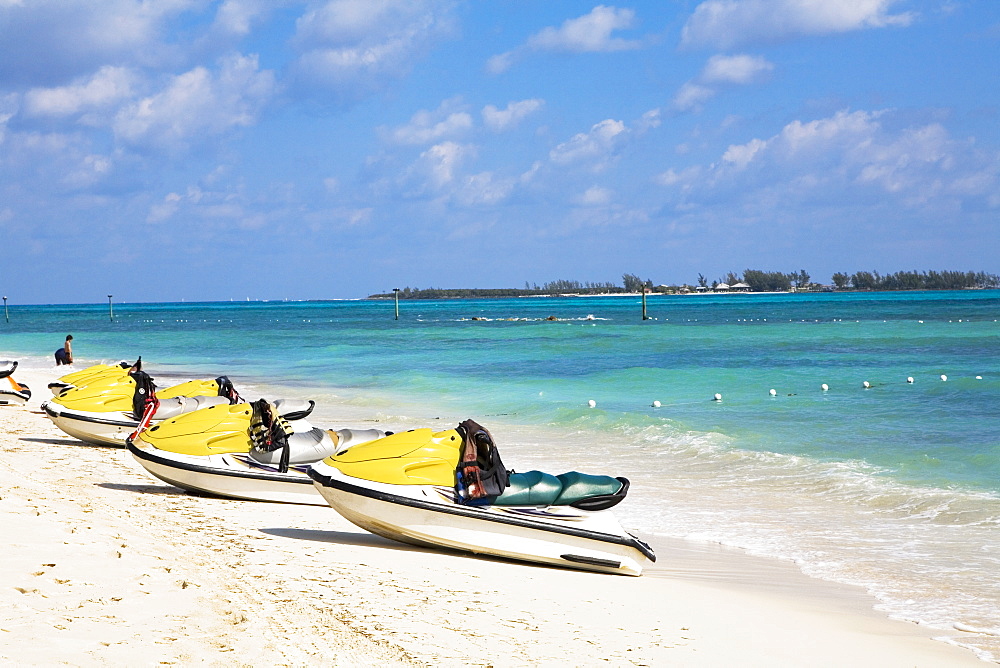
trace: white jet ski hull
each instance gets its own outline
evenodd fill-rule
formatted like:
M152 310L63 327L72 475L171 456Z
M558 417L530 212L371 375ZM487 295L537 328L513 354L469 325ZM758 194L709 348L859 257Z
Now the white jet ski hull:
M328 505L317 491L306 471L306 466L290 467L288 472L282 473L274 466L256 463L246 453L230 453L205 456L185 455L161 450L141 440L127 443L127 449L145 470L155 477L169 484L185 490L244 500L317 505Z
M111 412L90 412L69 410L50 402L44 402L41 407L45 413L57 427L68 435L89 444L95 445L124 447L126 438L138 428L139 422L132 418L132 414L117 411Z
M644 566L656 558L645 543L623 530L610 511L584 511L568 506L535 507L515 506L472 506L455 503L453 489L429 485L395 485L352 478L324 462L318 462L309 469L315 485L331 507L355 525L372 533L397 541L425 546L450 548L474 553L577 569L636 576L641 574Z
M11 390L5 389L0 389L0 406L5 405L24 406L30 397L30 392L12 390Z

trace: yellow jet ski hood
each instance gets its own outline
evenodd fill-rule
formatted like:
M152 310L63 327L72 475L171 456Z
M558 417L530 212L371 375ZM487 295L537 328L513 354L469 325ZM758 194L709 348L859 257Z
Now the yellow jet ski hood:
M455 429L435 432L428 427L394 434L382 439L361 444L340 451L323 461L347 475L375 482L406 485L431 485L454 486L462 497L471 500L499 496L508 484L508 476L489 432L472 420L466 420Z
M223 453L247 453L253 444L250 432L254 414L254 404L244 402L230 405L215 405L164 420L140 433L137 439L145 442L160 450L180 454L199 456ZM312 412L316 402L309 400L289 400L279 399L272 402L275 413L287 421L302 420Z
M50 391L57 396L61 393L75 387L82 387L105 377L124 377L133 364L123 361L116 364L107 365L103 364L94 365L81 370L67 374L48 384Z
M137 390L143 389L137 384L134 374L103 376L84 386L67 389L58 396L53 398L50 402L68 410L84 412L135 412ZM188 381L166 389L156 391L157 398L163 400L179 397L220 396L220 379L210 380L203 380ZM136 417L142 416L141 405Z
M180 454L205 455L216 453L247 452L250 446L248 432L251 416L251 405L246 403L231 405L216 405L165 420L145 430L138 438L161 450Z
M435 432L428 427L393 434L381 439L348 447L323 460L325 464L337 468L347 475L365 480L404 485L441 485L450 487L455 484L455 476L463 441L462 437L456 429Z

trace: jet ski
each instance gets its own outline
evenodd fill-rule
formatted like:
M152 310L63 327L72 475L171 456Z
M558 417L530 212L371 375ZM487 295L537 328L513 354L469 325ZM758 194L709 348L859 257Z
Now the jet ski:
M578 569L638 576L645 565L656 560L651 547L622 528L609 509L625 498L630 482L625 478L571 472L557 475L535 471L516 473L505 471L489 432L469 419L455 429L436 432L425 428L390 435L380 440L338 448L333 455L310 466L309 474L329 505L354 524L370 532L397 541L424 546L451 548L474 553Z
M54 396L59 396L62 392L75 387L81 387L104 377L127 375L129 369L135 365L131 363L123 361L116 364L99 364L67 374L48 384L48 387Z
M157 390L152 378L141 370L141 363L137 362L125 375L113 374L103 375L85 385L65 390L58 396L44 402L41 407L54 424L67 434L87 443L98 445L124 446L126 437L138 428L151 398L157 400L155 411L145 416L148 422L158 421L213 405L238 403L241 399L229 379L223 375L213 380L204 379L188 381L162 390Z
M0 381L6 378L6 382L0 382L0 406L5 405L16 405L20 406L24 405L31 396L31 392L28 386L15 380L12 375L18 366L18 361L5 360L0 362Z
M292 402L278 399L272 404L262 399L252 403L210 407L163 421L130 437L126 447L136 460L154 477L182 489L238 499L307 504L326 506L326 501L317 491L307 473L308 464L323 459L338 449L384 437L386 432L376 429L351 429L325 430L315 427L305 419L312 410L314 402Z

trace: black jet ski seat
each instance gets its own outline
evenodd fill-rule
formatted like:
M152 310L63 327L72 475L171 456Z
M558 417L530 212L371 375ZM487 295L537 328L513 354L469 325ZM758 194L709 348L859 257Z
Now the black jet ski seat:
M278 415L287 420L298 420L303 419L309 415L313 410L315 406L315 402L311 400L289 399L277 399L270 403Z
M5 378L13 374L16 369L18 365L18 361L4 360L0 360L0 379Z
M556 506L567 505L583 510L595 511L611 508L625 498L630 482L626 478L570 472L557 475L536 471L529 471L522 473L510 473L508 477L508 487L492 503L498 506Z

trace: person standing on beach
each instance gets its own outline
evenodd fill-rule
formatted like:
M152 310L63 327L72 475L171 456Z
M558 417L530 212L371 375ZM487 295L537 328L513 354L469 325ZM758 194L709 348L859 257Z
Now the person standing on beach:
M73 335L67 335L63 347L55 351L55 357L56 365L69 365L73 363L73 359L71 342L73 339Z

